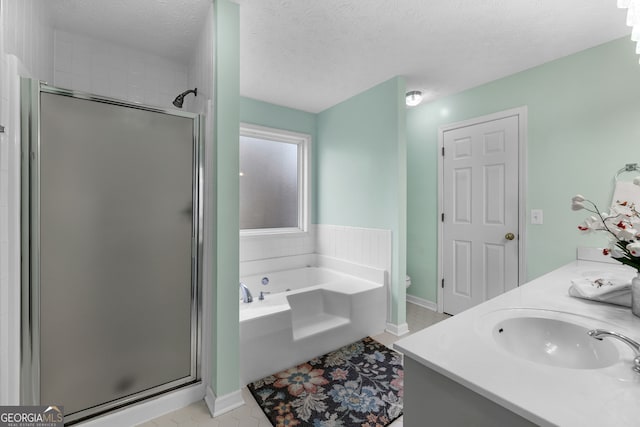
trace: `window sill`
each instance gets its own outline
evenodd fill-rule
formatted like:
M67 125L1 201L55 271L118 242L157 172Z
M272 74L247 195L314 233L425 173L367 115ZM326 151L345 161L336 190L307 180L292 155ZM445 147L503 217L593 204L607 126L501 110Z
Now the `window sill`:
M266 229L244 230L240 231L240 239L251 238L261 238L284 237L304 237L309 234L308 230L303 230L299 228L279 228L275 229Z

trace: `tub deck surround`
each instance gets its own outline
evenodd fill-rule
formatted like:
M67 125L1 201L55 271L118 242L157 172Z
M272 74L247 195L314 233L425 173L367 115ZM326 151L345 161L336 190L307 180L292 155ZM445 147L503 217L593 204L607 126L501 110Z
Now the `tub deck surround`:
M394 346L427 372L435 372L537 425L548 426L637 426L640 419L640 376L631 370L634 355L630 348L617 340L609 340L619 352L620 361L602 369L576 369L548 366L517 357L498 346L492 337L490 325L500 316L536 315L543 317L562 317L587 328L601 328L615 331L640 341L640 318L633 316L629 308L574 298L567 295L571 279L594 273L615 271L633 277L634 272L626 267L597 262L578 260L504 294L396 342ZM412 410L406 405L406 414Z
M364 278L323 267L306 267L289 270L256 274L241 279L249 288L253 296L253 303L240 303L240 367L242 384L246 384L343 346L369 335L375 335L384 331L386 320L386 288L383 271L370 271ZM269 285L261 285L263 276L269 278ZM261 292L272 292L265 295L263 300L258 299ZM363 266L355 266L357 272Z

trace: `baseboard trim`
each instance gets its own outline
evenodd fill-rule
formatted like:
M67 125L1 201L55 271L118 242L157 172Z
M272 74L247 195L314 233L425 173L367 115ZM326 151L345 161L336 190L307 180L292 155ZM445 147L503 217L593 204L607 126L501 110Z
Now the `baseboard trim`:
M419 306L433 311L438 312L438 307L437 303L411 295L407 294L406 297L407 302L414 304Z
M206 388L204 400L211 415L213 416L214 411L215 407L215 401L216 397L214 392L213 391L210 386L207 386Z
M385 331L393 335L398 336L402 336L410 332L409 331L408 325L406 322L398 325L392 323L388 323L387 322Z
M205 401L212 417L216 417L239 407L245 404L243 399L241 389L228 394L218 397L217 398L211 387L207 387L205 397Z

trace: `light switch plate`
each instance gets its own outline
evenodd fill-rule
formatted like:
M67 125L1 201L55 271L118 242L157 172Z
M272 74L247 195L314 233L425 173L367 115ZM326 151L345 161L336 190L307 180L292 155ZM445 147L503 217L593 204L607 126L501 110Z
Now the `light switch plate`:
M532 209L531 212L531 224L534 224L539 225L543 224L543 211L540 209Z

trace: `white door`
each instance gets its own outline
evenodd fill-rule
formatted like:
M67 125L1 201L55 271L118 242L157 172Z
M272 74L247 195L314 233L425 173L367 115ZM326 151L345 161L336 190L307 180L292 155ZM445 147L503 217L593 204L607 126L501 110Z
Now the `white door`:
M518 185L519 115L511 116L443 131L443 251L442 255L443 277L443 308L446 313L455 314L516 287L518 283L518 228L519 208Z

